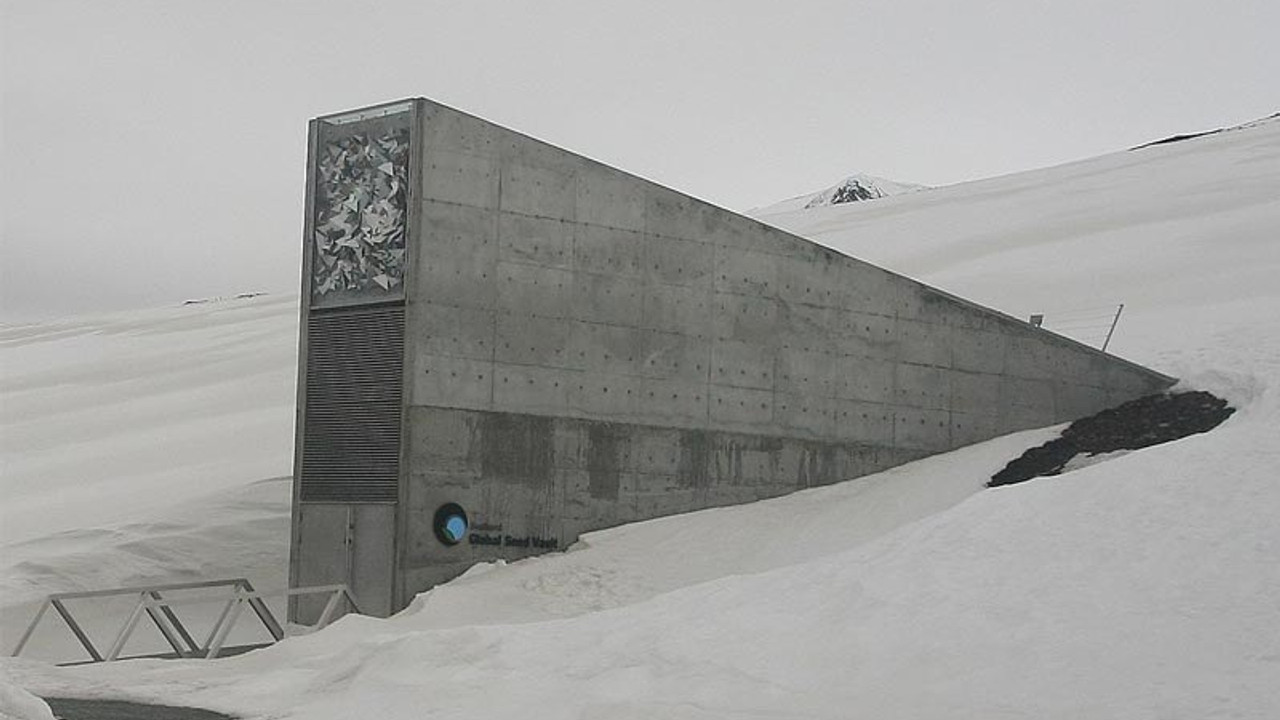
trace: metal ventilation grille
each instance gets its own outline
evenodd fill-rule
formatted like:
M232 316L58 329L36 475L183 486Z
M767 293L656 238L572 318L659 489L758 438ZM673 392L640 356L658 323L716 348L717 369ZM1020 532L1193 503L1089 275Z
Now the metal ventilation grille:
M401 428L404 328L404 308L397 305L355 310L313 311L309 318L306 354L306 386L300 495L302 501L357 502L395 502L397 498Z

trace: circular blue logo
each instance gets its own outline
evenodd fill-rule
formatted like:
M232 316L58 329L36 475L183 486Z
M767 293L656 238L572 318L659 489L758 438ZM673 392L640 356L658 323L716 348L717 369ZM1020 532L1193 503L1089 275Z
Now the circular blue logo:
M433 528L436 536L443 544L451 546L459 543L467 537L469 523L467 515L461 506L455 503L447 503L437 510L434 517Z
M466 519L458 515L450 515L445 522L444 527L445 532L453 542L459 542L465 537L468 526Z

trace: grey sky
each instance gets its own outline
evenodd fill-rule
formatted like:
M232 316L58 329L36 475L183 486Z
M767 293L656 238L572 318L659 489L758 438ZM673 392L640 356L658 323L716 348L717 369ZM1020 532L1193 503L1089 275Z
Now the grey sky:
M1167 135L1241 122L1280 110L1280 54L1273 49L1280 8L1275 0L1108 2L967 1L787 2L550 1L528 2L234 2L1 0L3 9L3 238L0 315L11 319L163 304L246 291L297 292L306 120L316 115L409 96L426 96L733 209L746 209L828 185L855 170L934 186L1084 158Z

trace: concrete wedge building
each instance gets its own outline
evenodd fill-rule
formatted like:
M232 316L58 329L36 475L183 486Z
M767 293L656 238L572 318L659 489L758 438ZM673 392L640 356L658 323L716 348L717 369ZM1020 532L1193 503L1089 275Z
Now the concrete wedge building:
M385 616L476 562L517 558L566 547L583 532L647 518L765 498L860 476L1012 431L1071 420L1170 386L1173 379L744 217L423 98L315 119L310 125L291 562L292 586L348 583L365 612ZM290 611L298 622L314 619L320 608L299 600Z

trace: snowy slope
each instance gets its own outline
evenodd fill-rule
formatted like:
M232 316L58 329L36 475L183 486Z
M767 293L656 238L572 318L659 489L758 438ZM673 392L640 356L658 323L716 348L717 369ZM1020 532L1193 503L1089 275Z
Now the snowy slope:
M482 569L428 594L391 621L349 617L327 631L216 664L151 661L62 670L22 661L3 665L24 685L38 691L121 696L206 706L256 717L726 718L971 717L1054 718L1276 718L1280 712L1280 487L1274 472L1280 460L1280 217L1280 121L993 180L767 218L856 255L1015 314L1126 301L1126 316L1113 344L1121 354L1228 397L1240 410L1217 430L1035 482L982 492L990 473L1048 431L1006 437L837 486L746 506L706 511L595 533L571 552ZM66 358L52 348L47 354L94 377L92 357ZM242 486L280 473L247 467ZM54 568L74 565L74 556L44 558ZM273 395L240 400L258 409ZM29 571L6 561L7 577ZM6 470L6 487L25 487ZM287 313L249 302L266 315ZM287 462L288 440L276 452Z
M1055 313L1126 303L1125 319L1111 349L1140 362L1157 360L1131 351L1170 345L1161 328L1151 326L1153 318L1203 312L1207 303L1254 303L1259 293L1275 298L1277 259L1275 214L1278 201L1276 141L1280 120L1272 119L1255 125L1174 144L1117 153L1047 169L945 187L864 203L767 216L764 220L847 253L1019 317L1042 312L1051 320ZM1190 322L1187 329L1199 329L1203 323Z
M297 315L296 298L254 298L0 327L0 497L0 649L8 652L46 593L245 575L263 588L283 587L288 535ZM59 642L60 657L68 657L69 643Z
M252 298L0 328L3 363L0 451L6 464L0 541L7 543L136 517L134 512L167 506L182 499L290 473L297 317L295 299Z

